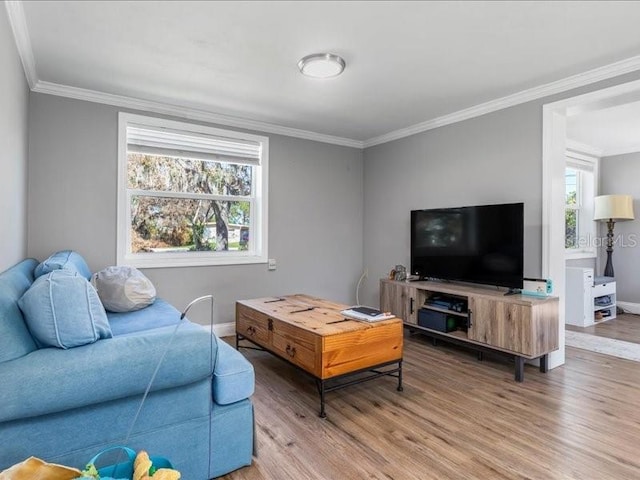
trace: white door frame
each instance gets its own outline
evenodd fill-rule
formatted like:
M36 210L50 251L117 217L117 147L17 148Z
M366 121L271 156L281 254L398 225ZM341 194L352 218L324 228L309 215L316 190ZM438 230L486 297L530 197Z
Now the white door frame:
M564 247L564 211L566 152L566 118L571 116L640 100L640 80L637 80L551 103L543 105L542 189L542 277L553 280L554 295L559 296L559 349L549 355L549 368L554 368L565 363L565 277L566 265Z

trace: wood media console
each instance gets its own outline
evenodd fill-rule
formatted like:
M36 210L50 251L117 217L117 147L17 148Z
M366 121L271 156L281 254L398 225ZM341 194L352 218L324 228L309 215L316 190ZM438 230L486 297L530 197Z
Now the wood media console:
M299 294L285 296L236 301L236 347L254 348L242 345L240 341L248 341L301 369L315 379L320 397L320 417L325 417L325 393L383 376L393 376L398 378L398 391L402 390L403 327L401 319L395 318L374 322L365 322L346 318L340 312L349 306L306 295Z
M452 284L435 281L404 282L383 279L380 283L380 308L404 320L405 327L431 336L434 340L438 339L468 346L477 350L481 360L483 351L496 351L512 355L515 361L515 381L524 381L524 361L540 358L540 372L548 371L548 354L559 348L558 297L532 297L519 294L505 296L503 291L486 288Z

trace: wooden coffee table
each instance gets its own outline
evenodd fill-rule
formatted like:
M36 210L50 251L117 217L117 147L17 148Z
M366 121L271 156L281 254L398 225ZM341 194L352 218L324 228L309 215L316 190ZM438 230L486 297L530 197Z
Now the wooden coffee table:
M326 417L325 406L325 393L383 376L398 377L397 390L402 392L403 325L400 319L394 318L377 322L365 322L346 318L339 312L349 306L301 294L236 301L236 348L256 348L240 344L241 341L248 341L301 369L315 379L320 397L320 417Z

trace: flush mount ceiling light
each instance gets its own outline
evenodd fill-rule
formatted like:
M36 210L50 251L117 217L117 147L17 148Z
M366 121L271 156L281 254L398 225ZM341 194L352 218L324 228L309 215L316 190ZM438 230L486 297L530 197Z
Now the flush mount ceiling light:
M319 78L328 78L340 75L343 71L346 65L344 60L340 57L336 55L328 53L319 53L306 56L298 62L298 66L302 74L310 77Z

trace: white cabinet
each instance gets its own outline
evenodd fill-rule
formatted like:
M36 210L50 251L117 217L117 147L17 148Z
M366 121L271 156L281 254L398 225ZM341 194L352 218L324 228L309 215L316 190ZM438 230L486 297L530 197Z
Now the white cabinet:
M610 277L595 277L594 282L595 282L592 293L594 304L594 318L595 322L614 319L616 316L616 282Z
M593 268L586 268L566 267L566 323L582 327L590 326L597 322L616 318L616 284L614 279L610 277L595 277Z

